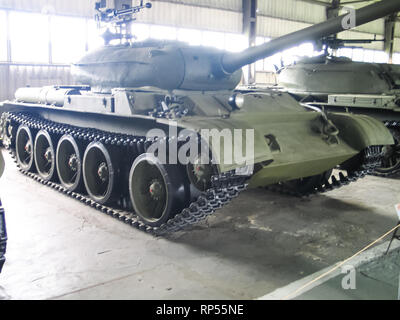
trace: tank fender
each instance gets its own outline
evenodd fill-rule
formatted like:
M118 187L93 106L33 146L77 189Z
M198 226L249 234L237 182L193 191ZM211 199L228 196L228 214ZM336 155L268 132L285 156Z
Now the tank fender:
M394 144L394 140L390 132L381 121L375 119L364 115L359 115L339 113L328 113L328 117L339 130L339 137L356 150L361 151L371 146L391 145Z

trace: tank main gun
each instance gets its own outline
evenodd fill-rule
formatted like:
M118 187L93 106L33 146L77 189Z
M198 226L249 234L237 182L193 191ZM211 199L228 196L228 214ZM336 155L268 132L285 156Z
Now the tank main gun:
M343 22L347 15L343 15L290 34L274 39L267 43L259 46L249 48L240 53L227 53L222 57L221 66L224 71L230 73L238 69L262 59L266 58L284 50L300 44L307 41L316 41L327 36L345 31ZM361 8L355 12L355 17L356 27L378 19L382 18L400 10L400 0L384 0L377 3Z
M348 15L344 15L339 17L275 39L263 45L249 48L239 53L231 53L207 47L193 47L181 42L149 40L135 43L116 46L106 46L86 55L78 63L73 65L72 71L77 83L92 86L96 92L110 92L112 88L124 88L155 87L165 90L189 90L202 91L233 90L239 83L242 76L242 67L268 57L276 53L308 41L314 41L345 30L344 22ZM400 11L400 0L386 0L355 10L355 27L386 16L394 12Z

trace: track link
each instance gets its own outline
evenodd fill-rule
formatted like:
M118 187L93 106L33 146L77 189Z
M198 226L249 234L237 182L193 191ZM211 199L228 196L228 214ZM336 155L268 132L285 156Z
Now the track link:
M212 178L212 187L201 195L186 208L160 227L152 227L145 224L135 212L123 210L116 208L99 204L85 195L80 193L70 192L58 183L46 181L36 174L18 168L22 173L40 183L48 186L97 210L129 225L137 229L156 236L164 236L168 234L183 230L205 219L230 202L239 195L239 193L247 189L248 176L238 176L233 172L223 173ZM3 123L8 120L14 128L22 124L36 130L46 130L51 135L63 135L68 134L79 140L89 143L94 142L101 142L106 145L111 145L122 148L127 152L133 153L136 157L146 152L148 148L154 141L148 140L144 137L132 136L124 134L119 134L102 131L94 129L82 128L69 125L56 123L31 115L19 113L3 113L2 118ZM16 157L11 136L11 141L5 144L15 161Z
M357 170L348 172L347 176L341 171L336 177L333 173L330 178L331 179L324 178L320 183L315 185L309 190L305 192L300 192L287 187L283 184L278 184L268 187L267 190L287 195L298 197L309 197L315 195L321 194L341 188L359 180L374 172L374 170L381 165L382 157L382 147L372 146L363 151L362 157L363 161Z
M1 273L3 266L5 262L5 258L7 241L7 236L5 220L5 213L2 205L0 200L0 273Z

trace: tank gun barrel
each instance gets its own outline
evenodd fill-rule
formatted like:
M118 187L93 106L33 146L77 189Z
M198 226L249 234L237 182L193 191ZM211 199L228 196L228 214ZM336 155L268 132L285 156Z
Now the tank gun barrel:
M315 41L327 36L345 31L344 24L347 14L339 17L331 19L327 21L304 29L275 39L265 44L247 49L239 53L227 53L222 57L221 66L224 72L231 73L246 65L250 64L273 55L281 51L300 44L306 41ZM394 13L400 11L400 0L382 0L383 1L367 6L355 11L355 25L359 26Z

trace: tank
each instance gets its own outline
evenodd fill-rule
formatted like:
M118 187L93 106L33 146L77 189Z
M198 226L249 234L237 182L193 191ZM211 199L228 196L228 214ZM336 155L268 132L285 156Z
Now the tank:
M156 235L162 235L181 230L208 217L235 198L245 189L288 183L307 193L324 192L355 181L380 165L382 148L393 144L393 138L382 122L368 116L339 113L310 112L299 107L299 103L287 93L254 89L237 90L242 74L241 67L300 43L342 31L342 16L238 53L230 53L210 48L194 47L175 41L161 41L129 42L127 32L106 33L107 44L113 38L125 43L107 45L87 55L71 67L73 74L80 85L37 88L21 88L16 93L15 100L2 102L2 131L3 143L14 155L21 172L32 178L134 227ZM357 10L357 23L362 24L400 10L400 2L389 0ZM121 10L97 7L100 21L110 22L116 19L119 30L131 21L131 13L140 11L146 6L142 4L137 7ZM342 169L336 177L331 171L336 168Z
M2 270L5 262L5 257L7 241L7 236L5 218L5 214L4 210L2 206L1 199L0 202L0 274ZM3 156L1 150L0 151L0 177L3 175L5 164Z
M337 57L324 55L318 57L302 59L297 63L281 69L278 76L278 85L282 87L289 92L298 100L333 112L345 112L353 114L364 114L375 118L383 122L391 132L396 144L384 148L384 158L381 167L376 169L374 173L380 176L389 176L400 172L400 65L356 62L344 57Z

